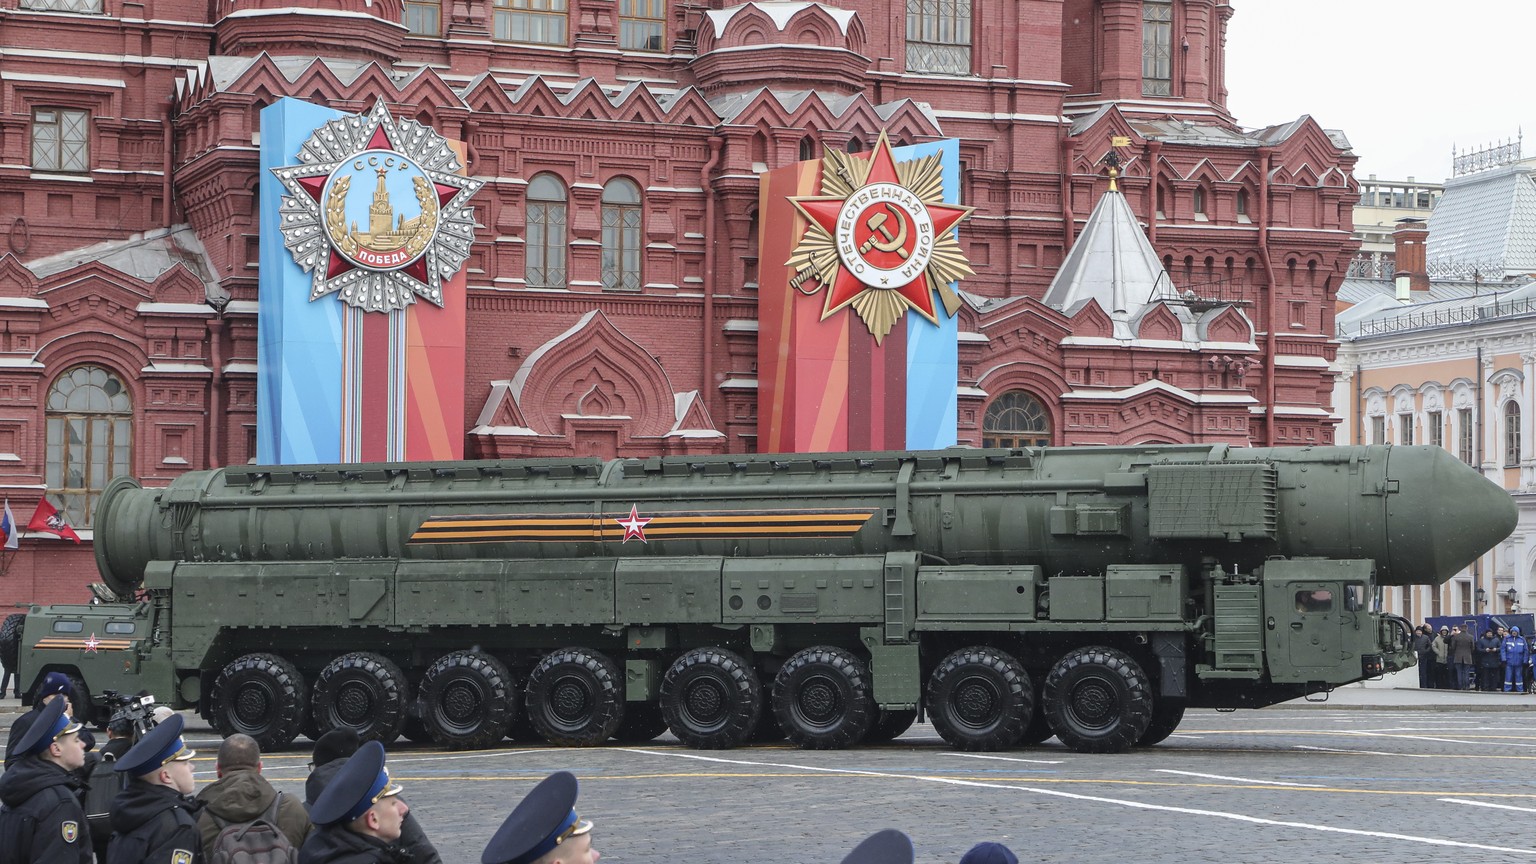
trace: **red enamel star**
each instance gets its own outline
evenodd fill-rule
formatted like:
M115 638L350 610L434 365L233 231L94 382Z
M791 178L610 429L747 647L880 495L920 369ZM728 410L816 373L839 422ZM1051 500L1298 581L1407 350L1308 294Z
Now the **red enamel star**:
M970 214L974 208L922 201L905 216L901 207L889 206L882 210L880 201L875 200L853 220L849 220L849 205L870 187L899 188L901 183L896 161L888 140L883 132L870 155L871 167L863 185L847 198L831 196L791 197L790 201L809 220L822 228L841 245L851 243L859 259L877 267L896 271L909 255L917 256L917 250L909 248L883 248L897 239L891 227L892 223L901 229L900 237L905 238L914 221L925 221L931 224L931 237L941 236ZM822 316L823 320L847 305L863 292L873 290L893 290L931 322L939 323L926 266L906 277L890 277L876 285L867 284L850 270L845 257L828 289ZM877 260L884 250L885 261Z
M92 633L89 638L84 641L83 648L86 653L96 653L100 644L100 640Z
M644 543L648 543L647 539L644 534L644 528L653 518L641 518L638 514L637 505L632 505L631 512L627 519L619 518L613 519L617 524L625 529L625 533L621 543L625 543L632 539L637 539Z

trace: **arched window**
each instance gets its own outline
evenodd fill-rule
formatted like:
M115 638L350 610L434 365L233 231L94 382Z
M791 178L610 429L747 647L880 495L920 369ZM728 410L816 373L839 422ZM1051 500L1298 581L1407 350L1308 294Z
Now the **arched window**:
M609 182L603 189L601 218L602 278L604 288L611 290L639 290L641 286L640 262L641 254L640 242L642 218L639 189L631 180L619 178Z
M961 75L971 75L972 15L972 0L906 0L907 19L906 38L907 42L906 67L908 71Z
M45 477L47 495L72 527L90 526L100 492L112 477L131 473L132 399L121 379L104 367L82 364L59 375L49 390L46 403L46 454Z
M1249 215L1249 195L1247 190L1239 189L1236 196L1235 208L1237 216L1241 219L1246 219Z
M1204 187L1196 187L1193 194L1193 209L1197 220L1207 218L1207 193Z
M1521 438L1521 409L1517 402L1510 400L1504 404L1505 467L1516 467L1520 464L1522 443Z
M527 187L526 282L529 287L544 288L563 288L567 286L566 265L567 194L564 184L554 175L545 173L534 176Z
M1050 417L1043 405L1036 397L1024 391L1015 390L1004 393L989 405L984 416L982 443L984 447L997 447L1012 448L1046 446L1051 444Z
M798 158L801 161L807 161L814 158L814 152L815 148L813 139L809 136L805 136L799 141Z
M864 144L860 137L855 136L850 139L848 143L846 152L852 154L862 152L864 149Z
M1165 187L1158 185L1155 192L1155 204L1156 218L1163 219L1167 218L1166 196Z

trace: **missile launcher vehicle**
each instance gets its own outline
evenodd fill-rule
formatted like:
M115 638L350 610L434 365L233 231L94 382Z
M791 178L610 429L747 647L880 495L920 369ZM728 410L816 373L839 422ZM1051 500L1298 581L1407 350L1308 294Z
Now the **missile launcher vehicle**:
M1236 449L1222 444L780 455L240 467L190 472L155 490L119 477L102 493L93 528L104 603L31 608L18 645L24 685L33 689L49 670L74 676L82 694L147 690L177 708L195 708L223 734L249 733L270 751L344 725L386 743L402 735L455 748L481 748L524 735L572 746L650 739L668 730L690 747L721 748L783 736L806 748L839 748L900 735L922 712L953 747L990 751L1056 738L1079 752L1112 752L1165 739L1189 707L1261 707L1412 666L1408 622L1380 611L1382 586L1440 585L1514 530L1517 509L1506 492L1440 448L1387 446Z

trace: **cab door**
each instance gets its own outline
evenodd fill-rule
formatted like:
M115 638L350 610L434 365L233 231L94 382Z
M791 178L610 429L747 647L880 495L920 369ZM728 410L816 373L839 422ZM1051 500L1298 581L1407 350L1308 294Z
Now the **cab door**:
M1286 683L1337 680L1345 659L1343 632L1351 628L1356 613L1347 607L1345 586L1341 582L1277 578L1270 571L1265 577L1266 640L1269 669L1272 681Z

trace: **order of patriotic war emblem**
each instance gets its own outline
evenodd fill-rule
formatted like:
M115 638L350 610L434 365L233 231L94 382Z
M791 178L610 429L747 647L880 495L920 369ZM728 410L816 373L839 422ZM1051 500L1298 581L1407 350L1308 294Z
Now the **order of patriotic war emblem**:
M826 290L822 320L848 305L860 316L878 345L908 310L914 310L933 323L938 323L937 293L948 317L959 311L960 299L949 284L974 274L954 234L954 227L970 215L973 208L944 203L941 159L936 154L898 163L883 132L867 160L832 150L822 161L821 195L790 198L809 224L786 265L795 272L789 285L807 296Z
M408 307L420 297L442 307L444 282L462 269L474 240L475 220L468 200L484 182L461 176L458 156L445 137L414 121L395 121L380 101L369 113L335 119L316 129L298 153L299 165L272 170L287 192L278 211L285 246L300 267L311 274L311 302L333 292L346 304L368 311L390 312Z

